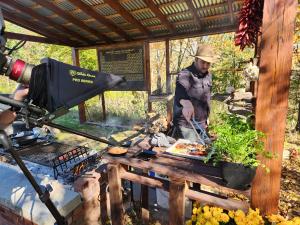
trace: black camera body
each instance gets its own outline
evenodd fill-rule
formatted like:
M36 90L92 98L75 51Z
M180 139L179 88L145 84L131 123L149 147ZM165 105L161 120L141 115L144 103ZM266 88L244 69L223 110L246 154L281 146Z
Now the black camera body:
M7 76L11 79L23 84L29 84L33 67L35 66L30 64L29 64L19 59L14 59L8 55L15 51L17 48L8 49L6 46L6 42L7 40L5 34L5 24L4 22L1 7L0 10L0 74ZM18 46L21 42L17 44ZM23 47L24 43L22 43Z

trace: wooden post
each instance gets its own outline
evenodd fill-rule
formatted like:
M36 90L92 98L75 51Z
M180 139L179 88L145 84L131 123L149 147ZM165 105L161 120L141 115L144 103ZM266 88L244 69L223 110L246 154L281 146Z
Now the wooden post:
M112 225L124 225L124 220L123 203L121 189L121 181L119 169L119 164L108 164L108 173L109 187L109 191L111 210L111 217Z
M103 93L99 95L99 99L101 100L102 112L102 118L104 122L106 119L106 113L105 98L105 92L103 92ZM101 71L100 56L100 49L96 49L97 53L98 70L100 73Z
M152 102L149 101L149 97L151 94L151 82L150 65L150 51L149 42L144 42L144 62L145 69L146 85L148 96L148 112L151 112L152 110Z
M80 123L82 123L86 122L85 105L85 103L83 102L78 105L79 115L79 119ZM72 48L72 58L73 64L74 66L78 66L78 67L80 66L79 51L78 49L74 48Z
M103 121L106 121L106 117L107 119L106 115L106 111L105 98L105 92L103 92L100 96L99 94L99 98L101 98L102 112L102 117Z
M185 192L186 188L185 185L186 185L184 180L178 180L170 178L169 205L170 210L169 211L169 225L175 225L173 224L180 225L184 225L185 207Z
M263 163L270 169L270 173L266 173L262 168L258 168L256 176L254 181L251 195L252 205L253 208L258 208L265 214L277 213L278 209L282 157L286 120L288 101L289 83L291 70L292 56L292 47L293 41L294 25L297 7L297 0L264 0L264 10L262 30L260 68L257 98L256 119L255 123L256 129L266 133L265 142L265 149L274 153L277 157L270 160L265 159L261 159Z
M108 220L107 204L106 189L108 182L108 176L106 171L101 171L100 188L100 208L101 224L106 224Z
M141 185L141 190L142 194L141 192L142 197L141 206L142 206L141 209L141 213L143 225L148 225L149 223L149 219L150 215L149 212L149 208L148 204L149 206L148 195L148 186L144 185Z
M170 66L170 42L168 38L165 43L166 55L166 90L167 94L171 94L172 90L171 89L171 83ZM171 98L171 99L167 101L167 122L169 123L172 119L172 114L173 98Z

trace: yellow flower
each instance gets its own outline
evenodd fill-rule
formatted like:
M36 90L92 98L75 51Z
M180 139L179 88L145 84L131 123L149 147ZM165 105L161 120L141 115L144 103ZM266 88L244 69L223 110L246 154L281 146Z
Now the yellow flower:
M294 217L292 221L296 224L294 225L300 225L300 217L295 217L295 219Z
M220 217L220 221L223 222L227 223L228 221L229 223L229 216L227 214L223 213L221 213Z
M197 214L200 214L202 211L200 206L197 210Z
M273 214L269 216L266 216L269 221L269 222L273 223L277 223L287 221L280 215L275 215Z
M192 225L192 220L188 220L186 223L186 225Z
M219 223L216 218L210 218L210 223L213 225L219 225Z
M229 211L228 214L230 218L234 218L235 214L235 212L233 211Z
M202 225L204 225L207 220L202 216L201 216L199 217L198 218L198 222Z
M195 214L197 214L197 208L196 207L194 208L193 209L192 213Z
M204 212L204 218L206 219L210 219L212 216L211 212L207 211L208 212Z
M194 223L197 219L196 215L192 215L191 221L192 220Z
M210 210L209 206L204 206L203 209L204 213L205 212L211 211Z
M235 217L245 217L245 213L241 210L237 210L235 213Z

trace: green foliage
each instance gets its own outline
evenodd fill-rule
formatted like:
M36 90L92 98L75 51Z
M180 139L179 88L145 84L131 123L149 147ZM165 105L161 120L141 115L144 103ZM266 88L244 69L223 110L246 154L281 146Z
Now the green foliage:
M218 53L220 60L216 63L212 65L211 71L213 75L213 92L224 92L227 86L232 86L236 89L240 88L245 86L245 78L241 75L240 71L243 69L245 62L249 62L250 58L254 57L254 51L250 48L245 48L243 52L239 50L239 48L234 45L234 33L229 33L227 34L208 36L205 42L213 46Z
M249 123L240 118L235 115L224 114L220 114L220 121L212 126L212 130L217 134L217 140L212 144L216 151L215 161L225 160L231 162L240 163L246 166L250 166L255 167L259 165L260 161L256 158L258 154L269 158L268 152L265 151L262 139L264 135L260 132L253 129Z
M106 91L105 94L105 100L107 116L109 121L111 119L113 123L120 124L130 124L134 121L144 119L146 115L145 113L146 109L146 104L145 106L147 95L145 92L131 91ZM88 120L98 121L102 119L102 110L101 101L98 96L95 97L85 102L87 111ZM115 118L118 117L118 119Z
M98 71L98 66L96 50L94 49L90 49L88 50L82 50L79 52L80 62L80 67L91 70L96 71Z

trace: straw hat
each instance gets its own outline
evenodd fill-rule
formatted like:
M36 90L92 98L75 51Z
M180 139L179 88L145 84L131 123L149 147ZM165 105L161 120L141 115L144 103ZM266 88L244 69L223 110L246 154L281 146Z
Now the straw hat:
M213 63L217 61L218 57L214 51L214 49L210 46L206 44L201 44L203 45L199 45L199 46L196 53L195 57L203 60L210 63Z

